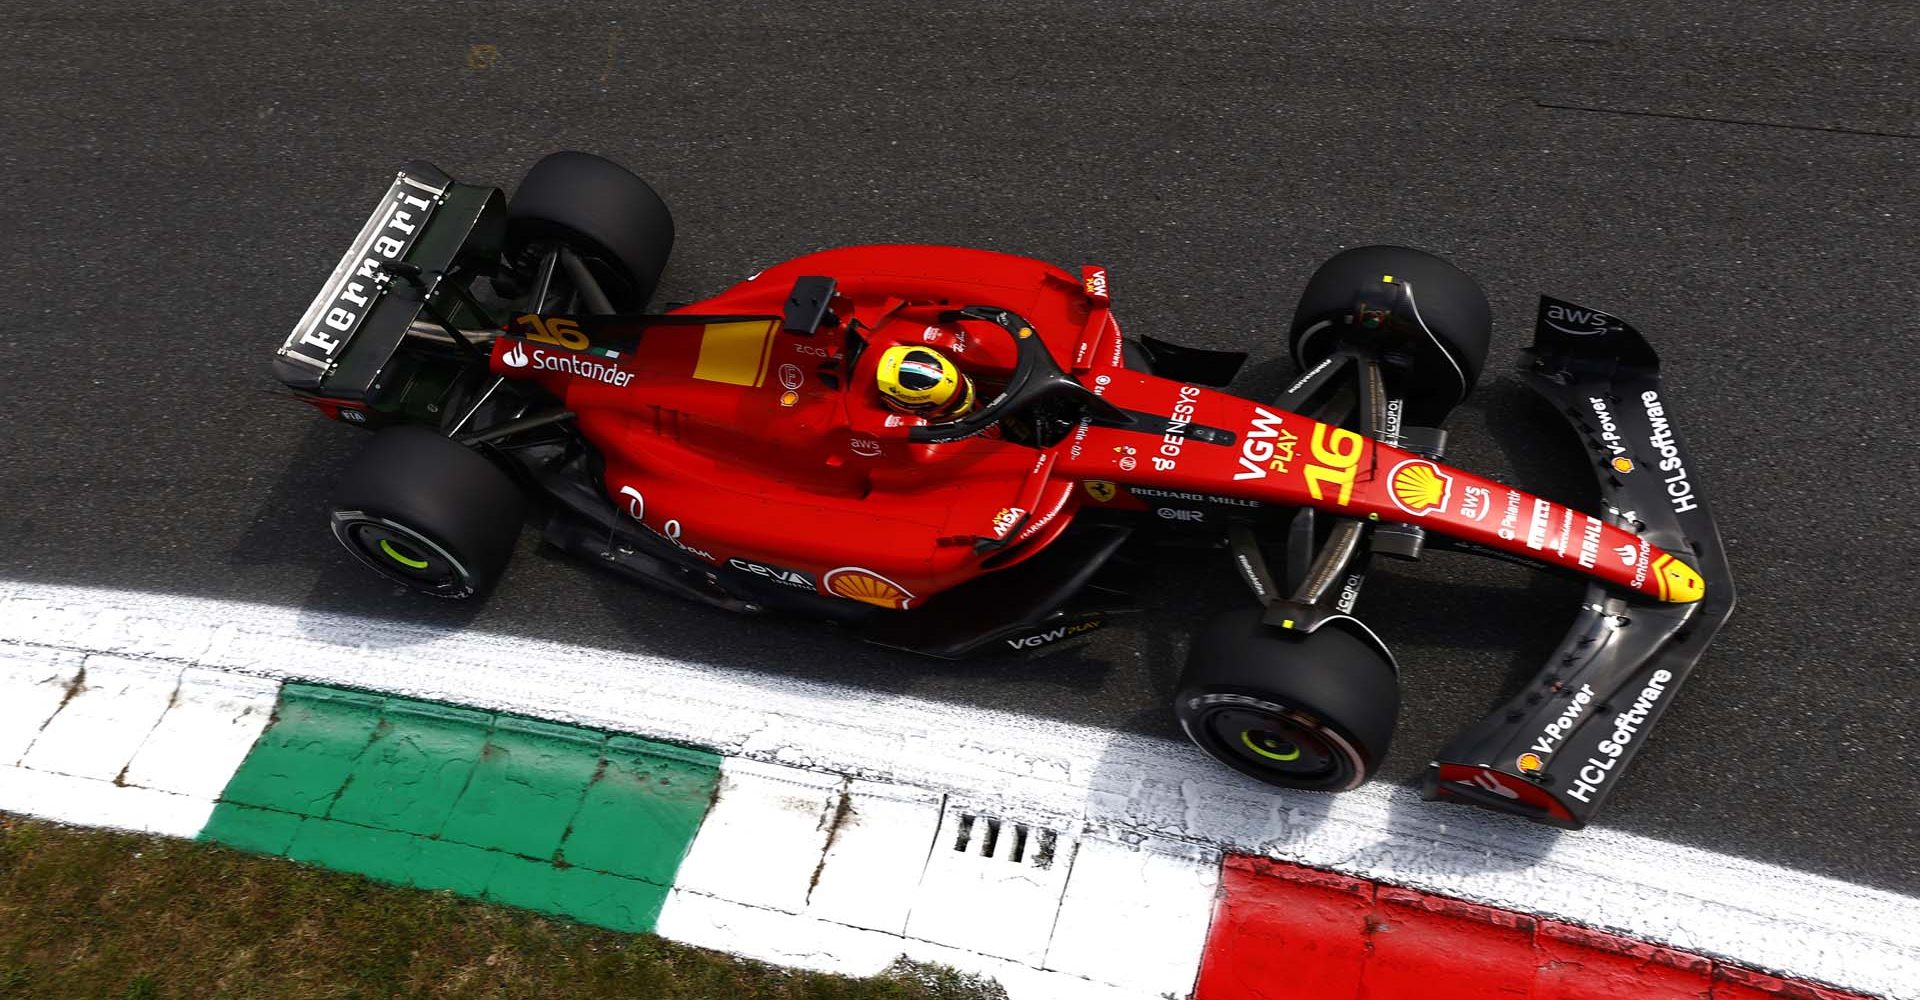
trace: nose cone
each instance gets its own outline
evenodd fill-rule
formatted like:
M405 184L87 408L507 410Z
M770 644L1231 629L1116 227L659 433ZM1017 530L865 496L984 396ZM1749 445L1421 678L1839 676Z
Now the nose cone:
M1654 563L1652 573L1659 590L1661 600L1673 603L1691 603L1701 600L1704 595L1704 581L1692 567L1669 554L1663 554Z

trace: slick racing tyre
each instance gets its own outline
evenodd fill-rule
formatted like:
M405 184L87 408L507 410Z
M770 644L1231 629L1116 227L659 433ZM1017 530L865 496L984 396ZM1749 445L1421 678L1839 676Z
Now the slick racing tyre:
M641 312L650 300L668 261L674 239L674 224L666 204L646 182L617 164L585 152L562 151L545 156L528 171L508 203L506 251L510 283L524 286L544 252L557 246L565 246L582 258L618 312Z
M1408 352L1411 368L1394 388L1434 423L1470 394L1484 368L1491 336L1491 311L1484 292L1471 276L1438 256L1408 247L1376 245L1351 248L1328 259L1310 278L1300 298L1291 327L1289 345L1294 360L1305 372L1333 352L1361 290L1376 287L1388 274L1411 289L1418 321L1432 337L1417 337Z
M1347 791L1365 782L1387 756L1400 698L1394 666L1378 648L1333 622L1308 635L1266 626L1258 609L1221 615L1196 632L1175 702L1176 715L1189 738L1216 759L1263 782L1283 787L1325 791Z
M526 499L514 482L489 460L461 444L420 426L402 425L379 431L339 482L331 508L332 531L341 543L368 567L402 586L438 597L461 599L485 593L500 576L514 548L526 510Z

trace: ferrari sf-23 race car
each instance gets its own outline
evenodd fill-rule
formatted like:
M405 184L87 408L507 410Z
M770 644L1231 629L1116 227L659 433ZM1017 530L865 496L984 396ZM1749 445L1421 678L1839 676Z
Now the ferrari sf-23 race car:
M1253 597L1196 629L1173 709L1188 736L1216 759L1274 786L1335 791L1358 787L1385 759L1400 703L1394 657L1353 612L1372 562L1447 550L1517 560L1581 577L1588 585L1568 636L1525 688L1434 756L1424 793L1577 829L1606 799L1735 603L1725 554L1648 343L1631 326L1602 311L1544 298L1524 376L1578 431L1601 487L1597 511L1575 510L1446 464L1444 418L1474 388L1488 353L1492 313L1478 284L1443 259L1408 248L1369 245L1336 254L1309 279L1292 321L1289 349L1304 374L1274 401L1221 392L1246 356L1121 335L1103 268L1067 269L1007 254L936 246L863 246L817 252L766 269L703 302L646 312L675 235L666 204L638 177L598 157L566 151L540 160L509 198L417 162L404 166L273 362L278 381L330 417L374 431L332 498L332 531L360 561L397 584L443 598L482 595L501 574L529 516L551 546L684 598L743 613L780 612L829 620L880 643L942 657L1044 647L1092 631L1135 605L1103 566L1132 538L1211 538ZM948 359L919 374L975 392L970 409L904 412L880 392L883 372L899 378L903 346Z

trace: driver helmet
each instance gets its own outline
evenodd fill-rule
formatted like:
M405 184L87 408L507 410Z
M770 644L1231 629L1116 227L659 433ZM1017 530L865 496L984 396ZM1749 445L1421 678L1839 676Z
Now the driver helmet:
M972 381L939 351L921 345L896 345L882 353L876 374L877 385L883 398L890 407L900 412L928 419L947 420L964 416L974 407L975 393Z

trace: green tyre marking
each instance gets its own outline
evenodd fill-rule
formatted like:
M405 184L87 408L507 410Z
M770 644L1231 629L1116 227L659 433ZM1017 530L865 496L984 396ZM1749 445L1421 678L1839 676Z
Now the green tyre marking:
M427 560L418 560L407 557L394 548L389 540L383 538L379 544L381 551L396 562L416 570L423 570L428 568L430 564Z
M1242 743L1252 752L1264 758L1279 762L1291 762L1299 759L1302 752L1298 746L1292 746L1289 751L1282 753L1269 750L1254 743L1251 730L1243 730L1241 737Z

